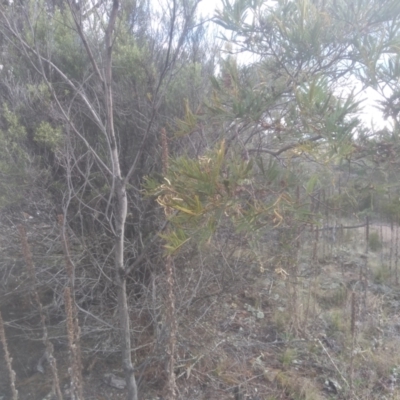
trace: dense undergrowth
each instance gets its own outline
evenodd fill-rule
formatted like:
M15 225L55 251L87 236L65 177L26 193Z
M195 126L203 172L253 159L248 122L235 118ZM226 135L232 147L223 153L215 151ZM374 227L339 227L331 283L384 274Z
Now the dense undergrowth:
M176 261L176 286L178 331L175 375L180 399L370 399L397 398L400 394L397 375L400 362L398 353L400 292L397 285L397 227L373 222L370 227L369 248L366 254L365 227L345 230L334 241L328 236L319 240L315 255L313 236L305 231L300 240L282 232L265 233L257 248L243 239L230 236L223 246L217 241L202 245L198 251L184 253ZM3 250L2 311L9 348L16 374L16 386L21 399L51 399L53 383L49 362L42 356L45 350L28 272L21 249L15 224L3 225ZM118 377L124 376L116 357L118 350L113 341L115 318L112 293L108 294L107 305L81 292L79 281L90 282L90 268L77 268L76 300L78 305L83 372L83 387L85 399L120 398L125 391L114 387L103 377L111 373ZM163 290L150 280L140 294L131 296L131 313L136 340L133 352L138 366L139 383L144 399L161 399L165 380L165 354L163 348L166 338L162 309ZM63 301L62 280L57 281L57 270L62 270L64 261L61 243L54 245L45 258L54 265L44 267L35 253L35 239L58 235L58 227L50 221L45 224L36 216L26 221L18 221L26 226L38 277L47 276L47 283L37 285L50 340L54 346L61 389L66 399L71 380L66 321L62 314ZM85 265L81 245L71 237L70 248L77 265ZM2 360L0 390L3 396L11 396L5 364Z

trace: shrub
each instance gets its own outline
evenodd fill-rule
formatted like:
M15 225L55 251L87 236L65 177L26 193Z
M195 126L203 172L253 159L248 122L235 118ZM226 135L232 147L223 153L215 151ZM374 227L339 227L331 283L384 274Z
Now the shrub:
M378 284L382 284L386 282L390 279L391 273L390 269L385 265L383 265L375 271L374 272L374 282Z
M382 248L382 244L380 240L379 234L377 232L374 232L370 233L368 242L369 248L371 251L375 252L381 249Z

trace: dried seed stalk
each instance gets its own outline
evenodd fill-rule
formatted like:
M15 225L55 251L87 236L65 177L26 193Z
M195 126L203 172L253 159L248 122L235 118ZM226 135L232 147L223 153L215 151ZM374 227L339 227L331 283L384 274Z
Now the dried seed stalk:
M75 292L74 288L75 272L75 267L70 256L69 245L65 230L65 223L63 214L58 216L58 221L60 228L60 238L63 249L65 261L65 267L69 280L69 287L66 287L64 291L64 301L67 320L67 332L71 362L70 370L71 384L71 388L76 400L83 400L83 390L82 367L80 341L80 330L77 309L75 303Z
M70 288L66 287L64 290L64 299L66 314L67 330L68 342L70 354L70 366L69 371L71 379L71 390L76 400L83 400L82 375L82 370L80 353L79 338L79 331L77 332L75 328L74 317L74 310L73 301Z
M166 260L166 265L168 292L167 311L169 330L169 338L167 350L168 362L167 372L168 376L167 380L166 397L167 400L174 400L176 397L176 393L177 389L175 375L175 353L177 329L177 324L175 310L174 278L173 260L171 255L167 255ZM162 159L164 176L168 171L168 159L169 153L167 137L165 128L161 128ZM164 211L167 218L173 211L164 206Z
M46 319L41 301L37 289L36 277L32 254L30 248L27 238L25 226L21 225L18 227L20 238L22 251L31 281L33 298L39 313L43 336L43 342L45 346L47 359L49 363L52 375L53 387L55 393L58 400L62 400L63 398L61 391L56 359L54 356L54 349L53 345L49 339L46 323Z

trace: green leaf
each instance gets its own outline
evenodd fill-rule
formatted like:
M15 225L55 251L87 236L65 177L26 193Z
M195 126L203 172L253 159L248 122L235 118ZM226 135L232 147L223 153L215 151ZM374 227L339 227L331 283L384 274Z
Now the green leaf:
M310 195L313 191L317 182L318 182L318 175L312 175L308 182L307 181L306 190L307 195Z
M221 88L218 81L217 80L214 76L211 76L210 79L211 85L212 83L213 88L219 91L221 90Z

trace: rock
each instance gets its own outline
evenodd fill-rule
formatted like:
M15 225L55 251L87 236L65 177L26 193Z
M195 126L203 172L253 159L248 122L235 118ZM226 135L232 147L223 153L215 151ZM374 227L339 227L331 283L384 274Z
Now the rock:
M342 388L338 382L336 380L332 379L327 379L324 385L327 390L336 394L340 391L342 390Z
M340 282L324 281L326 282L321 282L320 287L321 289L326 290L336 290L342 287L343 286L341 282Z
M244 304L244 307L247 311L252 313L256 311L256 309L250 305L248 304Z
M265 315L264 314L263 312L258 310L250 305L246 304L245 303L244 307L247 311L251 313L258 319L263 319Z
M351 268L358 268L360 267L360 263L356 260L354 260L350 259L343 262L343 267L348 269Z
M270 383L274 383L279 374L282 373L282 370L278 369L268 369L264 371L264 378Z
M307 277L313 273L313 267L309 264L311 263L300 263L298 267L300 275L303 277Z
M391 294L393 290L389 287L385 285L381 284L371 284L370 286L369 284L369 289L372 293L377 294L387 295Z
M396 300L392 300L388 302L388 305L392 308L396 310L400 308L400 301Z
M126 385L126 383L125 379L119 377L112 373L105 373L103 376L103 381L110 386L114 388L122 390L125 389Z

